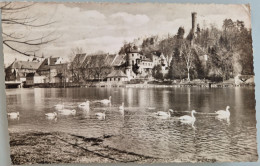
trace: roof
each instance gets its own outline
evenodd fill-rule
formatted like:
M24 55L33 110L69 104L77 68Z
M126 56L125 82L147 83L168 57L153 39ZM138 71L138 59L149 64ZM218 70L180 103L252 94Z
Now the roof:
M120 54L116 55L114 60L113 61L112 66L119 66L125 63L125 56L127 56L123 54Z
M86 57L86 53L82 53L84 54L76 54L76 55L73 60L72 63L80 67L83 63Z
M47 62L49 61L47 57L41 64L38 69L38 71L50 70L52 68L56 68L67 67L67 63L56 64L56 63L58 59L59 58L54 58L50 58L50 64ZM55 59L57 60L55 61L54 59Z
M23 61L15 61L7 68L18 69L28 69L37 70L41 64L42 63L37 62Z
M142 59L142 61L146 61L151 62L153 61L149 58L144 58L146 59Z
M97 54L95 55L87 55L83 63L82 64L83 67L89 68L93 68L102 66L104 67L119 66L125 63L125 55L111 54Z
M113 71L109 74L108 74L107 78L118 77L127 77L127 75L125 73L120 70L115 70Z
M25 76L28 77L41 76L37 73L29 73Z

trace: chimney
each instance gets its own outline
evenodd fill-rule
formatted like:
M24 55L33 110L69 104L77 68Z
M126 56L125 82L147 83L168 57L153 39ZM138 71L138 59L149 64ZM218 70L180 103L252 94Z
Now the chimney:
M197 13L196 12L192 12L192 32L193 36L195 33L197 22Z
M48 56L48 65L50 65L50 61L52 57L51 55L49 58Z

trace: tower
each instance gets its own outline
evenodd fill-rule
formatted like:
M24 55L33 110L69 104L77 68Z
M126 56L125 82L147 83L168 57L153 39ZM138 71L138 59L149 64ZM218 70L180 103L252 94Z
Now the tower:
M196 28L197 24L197 13L196 12L192 12L191 16L192 14L192 34L195 35Z
M194 43L194 39L196 36L196 32L195 34L196 30L197 25L196 27L197 23L197 13L196 12L192 12L191 14L192 18L192 24L191 35L190 33L191 37L190 35L191 39L190 37L191 41L191 42L192 47Z

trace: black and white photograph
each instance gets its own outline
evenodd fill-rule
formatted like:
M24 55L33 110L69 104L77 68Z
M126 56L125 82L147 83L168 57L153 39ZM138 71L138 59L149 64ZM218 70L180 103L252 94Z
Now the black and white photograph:
M254 162L258 161L257 141L254 61L252 43L251 10L249 4L150 3L103 3L87 2L81 3L67 2L0 2L4 61L4 70L6 101L6 115L10 140L10 156L12 165L81 163L193 163Z

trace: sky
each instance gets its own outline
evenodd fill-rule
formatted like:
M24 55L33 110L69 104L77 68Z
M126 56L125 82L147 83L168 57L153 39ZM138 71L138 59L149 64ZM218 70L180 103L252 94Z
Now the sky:
M197 12L197 23L199 23L201 28L209 27L213 24L221 29L224 19L231 18L233 21L240 20L244 21L247 28L251 28L251 18L250 9L248 5L206 4L200 4L148 3L98 3L90 2L88 3L38 3L30 7L28 10L12 15L17 18L24 16L38 18L32 24L44 24L50 22L56 22L47 26L39 27L26 27L18 25L8 25L2 24L3 32L24 35L26 39L31 39L52 34L48 37L51 39L55 38L56 40L48 44L37 47L36 55L47 57L51 56L56 57L61 57L68 59L72 49L78 47L82 48L85 53L90 54L100 51L111 53L117 53L124 42L131 42L135 39L140 39L153 35L158 35L160 39L166 37L168 34L175 35L179 27L183 26L187 35L191 27L191 12ZM28 60L28 57L19 54L4 46L4 56L5 64L9 64L16 58L19 60ZM31 46L14 45L23 50L36 50ZM12 17L9 15L7 16L3 15L3 17ZM17 5L22 5L19 2Z

